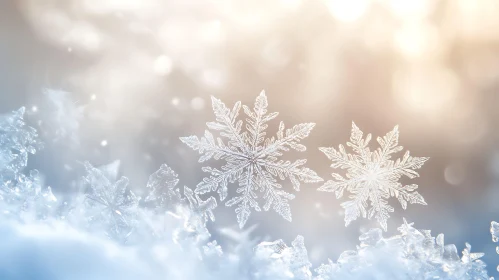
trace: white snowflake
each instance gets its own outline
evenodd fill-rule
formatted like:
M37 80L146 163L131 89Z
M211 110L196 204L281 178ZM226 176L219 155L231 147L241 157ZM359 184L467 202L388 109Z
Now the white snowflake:
M251 213L251 208L261 211L257 198L256 190L264 192L265 203L263 209L267 212L271 207L286 220L291 221L292 217L288 201L294 198L294 195L282 190L282 185L277 181L276 176L281 180L289 178L295 190L299 191L300 181L308 183L323 181L314 171L302 166L306 163L305 159L292 162L277 159L284 153L292 149L303 152L306 148L300 141L308 136L315 124L311 123L300 124L286 130L282 121L276 137L266 138L267 123L278 116L277 112L267 114L268 100L263 90L256 99L253 111L247 106L242 106L246 115L246 130L243 132L243 121L237 119L241 106L241 102L237 102L231 111L220 99L212 97L212 105L216 118L216 122L210 122L206 125L211 129L220 132L220 136L227 138L227 143L207 130L201 140L196 136L182 137L181 140L190 147L202 154L199 162L204 162L212 158L225 160L226 164L220 169L205 166L202 170L211 174L196 186L195 193L202 194L212 191L217 191L222 201L226 199L228 192L227 185L238 181L239 187L236 191L238 195L232 198L224 204L228 207L238 205L235 211L239 225L241 229L247 221Z
M398 146L399 131L397 126L383 137L376 138L380 146L376 151L370 151L368 145L371 139L370 133L363 140L363 133L353 122L350 140L346 145L351 147L355 154L347 153L344 146L340 145L338 150L331 148L320 148L333 163L331 167L336 168L347 169L346 176L335 173L331 174L335 180L328 181L318 190L329 192L334 192L337 198L341 198L345 190L351 193L349 200L341 204L345 211L345 222L346 226L361 215L370 219L374 216L386 232L387 228L387 221L390 212L394 211L393 207L388 204L387 199L391 197L396 197L404 210L407 206L407 202L412 204L416 203L426 205L424 199L416 190L418 186L416 184L404 185L399 182L402 176L406 176L411 179L420 176L415 170L420 168L429 159L425 157L411 157L408 150L401 159L391 160L392 155L403 150L403 146Z
M84 163L87 173L85 179L90 187L90 192L86 195L88 208L88 220L91 225L97 224L99 226L104 226L108 235L112 238L125 241L131 233L136 222L136 209L138 205L138 199L127 187L129 181L127 177L122 177L116 181L119 162L118 162L98 168L93 167L88 161Z

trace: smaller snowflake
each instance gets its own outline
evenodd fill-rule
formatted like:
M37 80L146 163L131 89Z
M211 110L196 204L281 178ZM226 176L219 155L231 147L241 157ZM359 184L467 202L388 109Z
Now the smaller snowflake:
M88 219L91 224L99 224L107 228L107 233L110 237L125 241L131 233L136 222L136 208L138 205L138 198L127 188L129 180L125 176L116 181L119 162L98 168L93 167L89 162L84 162L87 173L85 179L90 187L90 191L87 195Z
M371 139L370 133L363 140L363 133L353 122L350 140L347 144L356 154L348 154L344 146L340 145L338 150L331 148L320 148L333 163L331 167L336 168L347 169L346 176L335 173L331 174L335 180L329 180L318 191L334 192L337 198L341 198L345 190L351 193L348 201L341 204L345 211L345 222L346 226L361 215L370 219L374 216L386 232L389 213L395 209L386 202L389 197L396 197L404 210L408 202L412 204L416 203L426 205L424 199L416 190L417 184L403 185L399 181L403 175L411 179L420 176L415 170L419 169L429 159L425 157L411 157L408 150L401 159L392 160L392 155L403 150L403 146L398 146L399 131L397 126L383 137L378 137L377 141L380 146L377 150L371 151L368 146Z

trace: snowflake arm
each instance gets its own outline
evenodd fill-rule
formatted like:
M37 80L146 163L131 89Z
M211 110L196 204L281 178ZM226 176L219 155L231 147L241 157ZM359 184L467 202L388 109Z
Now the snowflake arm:
M247 221L251 213L251 208L253 208L257 211L262 211L258 204L256 200L257 196L253 189L254 183L253 174L253 170L254 166L250 165L246 172L240 177L239 182L239 188L235 191L241 195L234 197L225 203L226 207L231 207L235 205L238 205L235 210L238 223L241 229Z
M281 121L276 137L267 138L268 122L276 118L278 113L268 113L268 100L263 90L256 99L253 109L237 102L231 111L223 102L216 98L212 98L212 104L215 115L217 121L207 123L208 129L218 132L220 137L214 136L212 132L206 130L203 137L192 136L179 138L184 143L201 154L199 162L204 162L211 159L224 160L225 164L220 168L204 167L203 171L211 174L196 186L195 193L202 194L217 190L222 202L228 197L228 185L237 182L239 186L236 190L237 195L224 203L228 207L236 206L237 221L242 228L247 221L252 210L261 211L258 200L257 191L259 190L264 193L265 204L263 208L267 212L271 207L287 220L291 220L291 214L288 200L295 197L282 190L276 178L280 180L289 179L295 190L299 191L301 182L310 183L323 181L312 169L304 167L306 160L287 161L279 160L280 156L292 149L302 152L307 148L299 142L308 136L315 125L310 123L296 125L290 129L286 129ZM246 117L244 126L242 120L236 120L242 107Z
M419 169L429 159L425 157L412 157L408 150L403 157L393 161L391 157L404 149L398 145L399 130L397 126L383 137L376 138L380 147L372 152L368 146L371 139L371 133L363 139L363 133L353 122L350 140L347 144L354 152L353 154L348 153L342 144L338 149L332 148L319 148L332 162L331 167L335 168L346 169L346 175L332 173L334 180L330 180L318 189L319 191L334 192L338 199L342 197L345 191L351 193L349 200L341 204L345 211L345 221L346 227L352 221L361 216L370 219L374 216L386 232L389 213L394 211L393 207L388 204L387 199L391 197L396 197L404 210L408 203L426 205L424 199L416 190L418 186L414 184L404 186L398 181L404 176L412 179L420 176L415 170Z
M294 195L281 190L282 186L271 176L259 169L258 173L263 179L261 183L264 184L268 184L262 189L266 189L265 190L264 198L266 199L266 203L263 207L265 211L268 211L273 204L273 209L285 219L291 222L292 218L291 209L289 204L289 200L295 199Z

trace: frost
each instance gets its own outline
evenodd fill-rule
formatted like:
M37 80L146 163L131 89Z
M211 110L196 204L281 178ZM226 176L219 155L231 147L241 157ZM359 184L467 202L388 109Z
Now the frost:
M203 171L212 174L196 186L195 193L202 194L217 190L222 201L228 196L228 184L238 182L239 186L236 191L237 195L230 199L225 204L228 208L237 205L236 211L238 223L241 228L245 225L251 213L251 207L256 211L261 211L256 191L261 190L265 203L262 208L267 212L271 207L286 220L291 221L292 217L289 202L295 196L283 190L276 177L282 180L289 178L295 190L299 191L301 181L308 183L323 181L314 171L302 166L306 163L305 159L292 162L277 159L291 149L303 152L307 147L298 143L309 135L315 124L309 123L296 125L290 129L286 129L281 121L276 137L266 138L267 123L277 117L278 113L267 113L268 102L264 90L256 99L253 110L246 106L242 106L247 117L243 132L243 120L237 120L241 106L241 102L237 102L232 110L228 108L219 99L212 97L212 105L217 121L207 123L208 128L219 132L221 137L216 137L207 129L203 137L192 136L179 138L187 145L202 154L198 162L204 162L212 158L227 161L221 169L204 166ZM227 143L223 142L222 137L227 138Z
M177 207L177 213L181 216L184 221L184 225L181 229L177 229L175 234L177 242L180 243L185 240L193 240L197 243L210 237L211 235L206 226L208 219L214 221L215 219L212 210L216 208L217 204L215 198L211 197L205 201L201 200L190 188L184 187L184 194L189 204Z
M144 200L147 203L153 203L158 210L175 210L178 206L182 205L186 206L201 219L201 223L205 224L209 218L213 222L215 219L214 215L212 211L217 207L217 203L214 197L210 197L206 200L203 200L189 188L184 186L183 197L177 185L179 181L178 176L168 165L162 164L159 170L150 175L147 186L149 193Z
M136 209L138 205L138 198L127 188L129 180L125 176L117 180L117 170L120 163L116 163L98 168L93 167L88 161L84 163L87 174L85 180L90 188L89 192L86 196L88 219L90 225L100 225L105 224L107 234L111 237L116 239L125 241L131 233L136 222Z
M398 146L399 131L397 126L383 137L376 138L380 147L372 152L368 146L371 139L370 133L363 140L363 133L353 122L350 140L347 144L356 154L348 154L344 146L340 145L338 150L331 148L320 148L333 163L331 167L336 168L347 169L346 176L335 173L331 174L335 180L327 181L318 191L334 192L337 198L341 198L345 190L351 193L349 200L341 204L345 211L345 226L360 216L370 219L374 216L385 231L387 230L387 221L390 212L394 211L393 207L388 204L387 199L391 197L396 197L404 210L408 203L427 205L424 199L416 190L418 186L416 184L404 185L398 181L404 176L412 179L420 175L414 170L420 169L428 157L411 157L408 150L401 159L392 160L392 155L403 150L403 146Z
M450 280L467 279L472 280L489 279L483 262L479 259L483 254L470 252L471 245L467 244L460 259L455 244L445 245L443 233L434 238L428 230L418 230L404 220L404 224L398 229L401 234L387 238L383 238L381 229L372 229L359 237L361 243L356 250L343 252L336 263L330 260L315 270L317 274L317 280L347 279L419 279L445 279Z
M492 241L495 243L499 242L499 223L492 221L491 224L490 228L490 232L492 236ZM499 246L497 246L496 249L497 254L499 254ZM496 269L499 271L499 264Z
M209 218L212 222L216 220L212 211L217 207L217 203L214 197L210 197L204 202L198 195L193 192L190 188L184 187L184 194L188 201L189 202L190 210L197 215L202 219L205 225Z
M45 219L50 213L55 205L57 200L53 194L50 187L43 187L42 178L37 170L32 170L27 174L24 172L27 166L29 154L33 154L42 146L38 140L38 135L35 129L26 125L23 118L26 109L23 107L18 110L6 115L0 117L0 199L2 202L2 210L4 214L13 215L16 219L27 220Z
M178 181L178 175L169 167L165 164L162 164L159 170L150 175L147 185L149 192L148 196L143 200L147 203L153 203L155 207L163 209L173 209L175 205L179 204L182 200L181 198L180 189L176 188Z
M33 221L47 219L55 209L57 205L57 200L50 187L44 187L41 180L38 170L31 170L29 175L21 174L17 176L18 180L15 186L5 187L0 190L2 200L5 202L3 211L5 214L14 215L15 217L25 221Z
M224 254L223 253L221 246L217 244L217 242L216 240L212 242L208 242L207 245L203 246L203 251L206 257L207 256L209 257L214 256L220 257Z
M372 229L360 236L360 244L356 249L343 252L336 262L331 260L312 270L303 236L298 236L288 247L283 240L268 242L254 235L255 225L242 231L229 228L220 228L218 237L228 237L229 242L222 241L223 251L217 240L210 240L211 234L206 225L209 220L214 221L213 211L217 206L216 198L201 199L198 193L185 186L182 191L178 187L178 176L165 164L151 175L145 189L149 192L143 202L130 191L127 177L118 178L119 161L96 168L86 161L85 191L74 194L75 199L61 203L43 183L43 176L36 170L26 171L28 154L35 152L38 145L36 131L24 125L22 109L0 119L0 184L0 208L6 215L0 217L4 257L0 258L0 274L26 275L26 267L38 269L29 275L50 275L61 280L75 274L74 263L79 264L90 256L98 260L77 273L83 279L93 279L98 276L108 279L134 278L124 271L136 271L139 278L156 279L201 279L310 280L363 279L426 280L434 279L449 280L489 280L482 258L483 253L471 253L471 246L467 243L460 256L455 245L445 245L443 233L433 238L429 230L418 230L405 221L398 229L400 234L384 238L382 229ZM363 140L361 132L354 126L354 135L350 144L361 155L347 155L349 162L383 166L377 158L399 150L396 146L396 129L379 141L382 148L372 153L366 148L368 140ZM256 158L256 163L248 163L243 169L247 172L261 168L275 182L280 173L273 173ZM412 167L388 177L383 183L395 184L402 175L416 177ZM221 139L215 150L221 147L237 154L251 150L252 145L237 147L230 141L231 148L222 145ZM269 150L271 159L261 159L266 163L278 163L277 155L291 146L288 142L284 147ZM281 135L254 149L257 154L267 149L287 136L280 130ZM219 158L228 159L224 171L234 164L240 164L246 160L220 153ZM257 173L250 173L256 177L250 186L253 191L266 187ZM393 169L414 160L407 155L401 160L385 164ZM499 224L492 221L490 230L495 243L499 240ZM365 176L357 169L349 169L346 178L354 180L352 175ZM81 251L82 247L95 248L80 257L73 250ZM252 139L251 132L241 133L245 142ZM10 257L21 252L22 256L13 263ZM102 231L108 235L109 240L100 239ZM133 270L121 270L122 266L135 266ZM299 175L282 174L283 179ZM341 146L338 155L345 156L344 150ZM263 104L263 93L256 101ZM199 140L200 147L210 142ZM255 123L250 115L250 127ZM255 111L264 105L256 105ZM232 182L230 176L225 183ZM216 150L212 156L216 158Z
M304 238L298 235L292 243L292 247L289 247L280 239L273 242L263 242L258 245L256 249L256 255L267 255L268 259L272 260L271 265L275 268L277 268L282 277L288 275L290 279L294 279L307 280L312 279L312 274L310 270L311 264L308 258L308 254L304 242Z
M3 185L11 183L16 180L16 176L27 166L28 156L30 154L34 154L42 145L37 141L38 135L35 129L25 125L23 118L26 109L23 107L18 110L6 115L0 117L0 174Z

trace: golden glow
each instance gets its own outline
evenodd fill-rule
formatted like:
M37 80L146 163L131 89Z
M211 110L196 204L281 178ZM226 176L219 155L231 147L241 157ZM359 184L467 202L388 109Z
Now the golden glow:
M430 0L389 0L389 6L392 12L398 17L404 20L408 20L415 18L422 18L430 14L434 8L433 5L438 1Z
M442 45L439 37L438 30L432 25L426 22L410 22L405 24L398 30L396 32L394 36L394 48L406 58L411 59L422 59L426 57L434 58L441 50Z
M409 109L419 111L432 116L443 113L447 110L452 110L459 90L459 82L454 73L450 70L438 65L433 65L398 71L393 76L393 93L399 104Z
M157 57L154 62L154 70L158 75L163 76L167 75L171 72L173 64L171 60L168 56L164 55L161 55Z
M341 0L327 0L326 4L334 18L342 22L353 22L361 18L366 12L368 8L369 4L369 0L347 0L349 1Z

